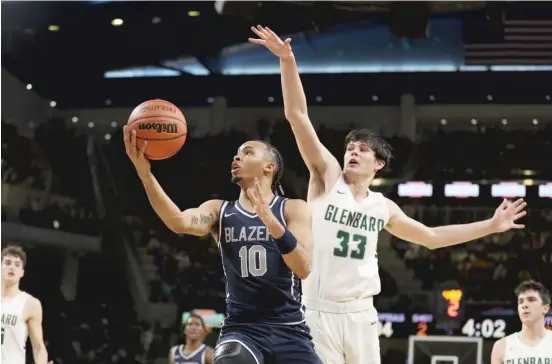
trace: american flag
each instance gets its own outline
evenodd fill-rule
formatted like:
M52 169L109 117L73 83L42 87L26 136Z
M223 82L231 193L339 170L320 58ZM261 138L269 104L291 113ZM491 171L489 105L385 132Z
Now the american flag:
M466 65L552 65L552 20L534 20L508 19L502 18L501 34L497 38L488 41L467 43L464 45L465 61Z

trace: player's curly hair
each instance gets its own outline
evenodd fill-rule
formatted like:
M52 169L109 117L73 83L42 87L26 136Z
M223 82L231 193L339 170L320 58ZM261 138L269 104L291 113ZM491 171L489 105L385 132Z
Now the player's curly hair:
M278 149L266 141L261 142L266 145L268 151L276 164L276 169L272 177L271 189L274 193L278 195L278 194L283 195L284 191L281 183L281 179L283 175L284 169L284 161L282 156Z

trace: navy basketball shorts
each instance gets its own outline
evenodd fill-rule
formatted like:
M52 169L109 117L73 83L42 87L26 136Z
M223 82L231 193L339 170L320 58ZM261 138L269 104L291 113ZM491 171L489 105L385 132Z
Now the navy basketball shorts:
M257 364L323 364L314 349L314 347L308 326L304 323L295 325L257 324L248 323L250 324L226 324L222 327L217 346L226 342L238 342L248 350L254 357Z

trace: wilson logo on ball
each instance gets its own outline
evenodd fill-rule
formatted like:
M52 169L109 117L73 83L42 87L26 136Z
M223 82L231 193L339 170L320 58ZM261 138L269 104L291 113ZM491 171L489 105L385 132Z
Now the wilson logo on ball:
M153 130L158 133L162 133L177 134L178 132L178 128L176 123L143 123L138 125L139 130Z

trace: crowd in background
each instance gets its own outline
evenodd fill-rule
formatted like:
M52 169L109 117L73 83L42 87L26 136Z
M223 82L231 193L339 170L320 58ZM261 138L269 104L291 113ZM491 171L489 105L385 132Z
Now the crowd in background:
M114 279L119 272L114 256L104 253L95 253L85 257L79 271L79 294L74 302L66 301L59 292L61 259L58 252L38 251L30 252L28 273L24 281L29 290L44 301L46 334L51 353L58 363L82 362L145 363L153 358L166 355L171 333L138 323L132 313L131 294L120 288L126 282ZM176 236L167 229L153 213L134 170L124 151L121 131L117 131L109 144L95 145L96 167L107 177L101 181L116 190L122 214L122 226L130 232L137 256L141 264L155 266L155 271L150 280L150 301L155 302L170 302L178 304L180 312L200 308L209 308L224 311L225 284L218 249L209 237ZM46 191L50 195L64 196L73 202L64 204L55 199L26 198L16 213L5 213L3 196L2 219L38 227L99 236L102 232L102 222L98 220L97 203L90 166L88 136L80 135L58 120L39 125L32 140L18 135L16 127L2 123L2 189L17 186ZM466 245L433 251L396 239L391 240L398 255L422 282L422 289L429 290L446 281L458 281L473 300L508 299L512 289L519 281L532 276L552 286L552 236L549 227L552 222L552 209L532 209L526 219L527 229L484 238ZM504 129L479 127L469 131L437 130L420 135L417 142L397 136L388 139L394 149L395 159L385 177L448 178L509 178L512 169L540 169L545 177L552 167L538 157L552 154L552 131L508 131ZM261 138L269 141L281 150L285 161L284 189L289 197L304 197L307 174L288 124L284 121L269 124L263 120L255 137L232 129L222 134L189 139L181 152L171 159L153 163L153 172L167 193L181 209L194 207L211 198L237 199L239 188L230 183L230 163L238 147L246 140ZM477 199L466 206L435 199L428 202L398 201L407 214L431 226L453 223L462 223L490 217L498 200ZM343 153L343 140L349 129L335 130L323 127L318 130L319 138L341 162ZM399 292L393 275L380 268L382 280L382 296L396 296ZM108 289L92 288L98 282L106 282Z

